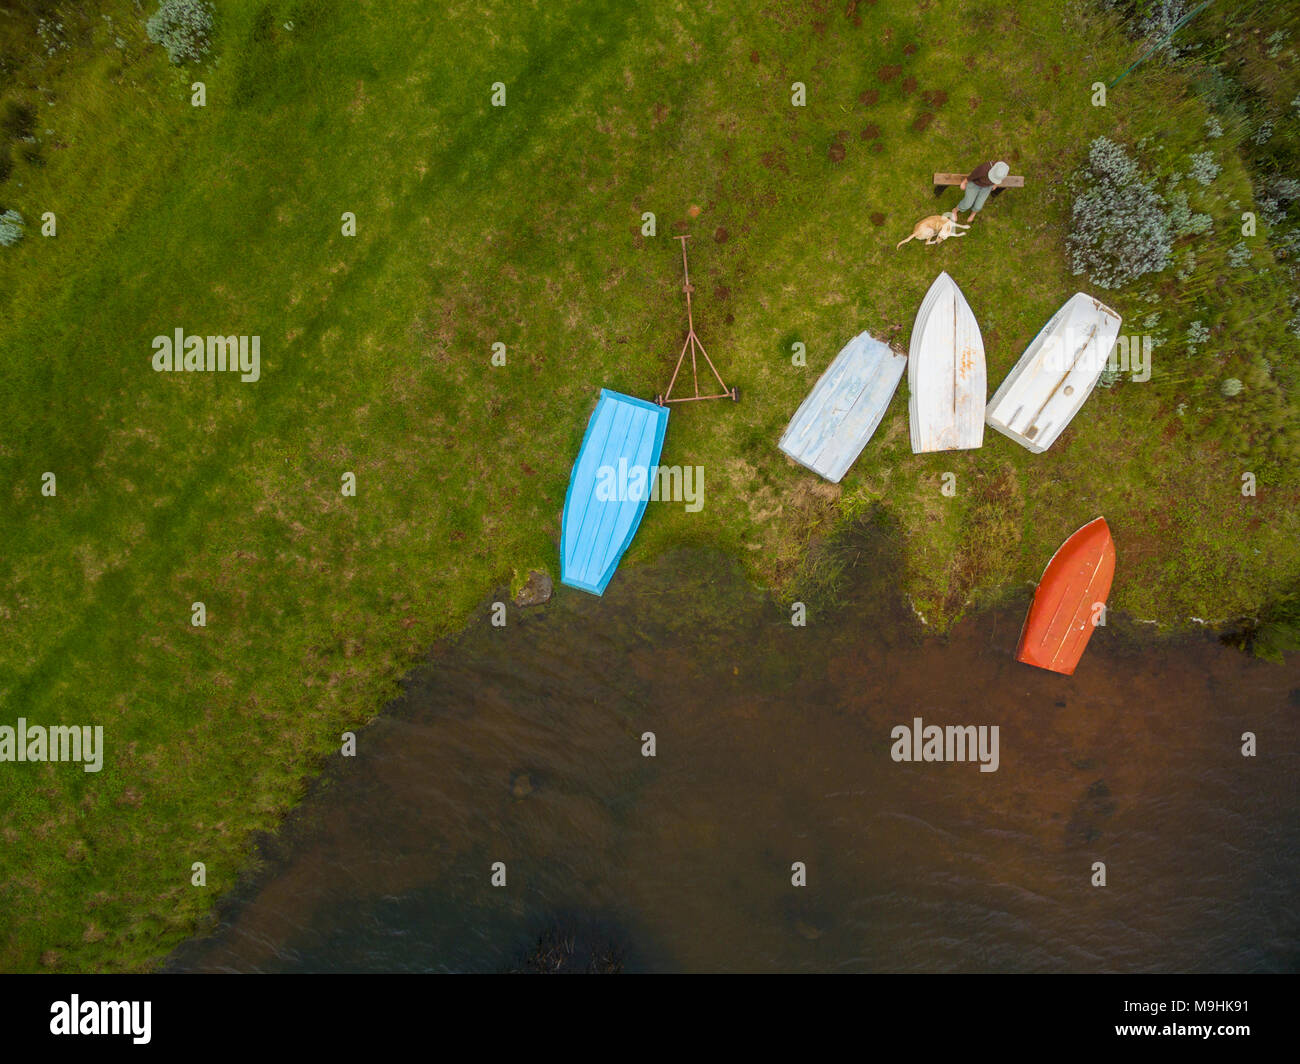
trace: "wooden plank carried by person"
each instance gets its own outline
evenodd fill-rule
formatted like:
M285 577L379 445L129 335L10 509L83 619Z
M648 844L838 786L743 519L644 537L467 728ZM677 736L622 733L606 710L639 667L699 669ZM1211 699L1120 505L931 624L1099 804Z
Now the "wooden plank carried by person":
M933 183L936 189L946 186L959 186L968 174L960 173L935 172L933 176ZM1024 187L1024 177L1019 175L1008 175L996 188L1017 188Z

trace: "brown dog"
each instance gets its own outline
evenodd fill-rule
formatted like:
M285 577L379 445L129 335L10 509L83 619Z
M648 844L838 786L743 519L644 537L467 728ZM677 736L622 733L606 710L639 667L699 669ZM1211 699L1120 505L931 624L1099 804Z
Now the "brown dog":
M952 236L963 236L967 234L956 230L969 230L970 226L957 223L955 211L951 215L947 214L926 217L917 223L911 235L896 245L896 250L909 241L915 239L924 239L925 244L930 245L938 243Z

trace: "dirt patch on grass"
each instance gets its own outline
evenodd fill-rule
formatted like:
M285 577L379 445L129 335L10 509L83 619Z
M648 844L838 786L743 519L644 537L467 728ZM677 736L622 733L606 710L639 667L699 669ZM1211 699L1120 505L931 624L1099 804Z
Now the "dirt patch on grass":
M729 287L722 285L717 285L714 290L714 296L717 301L724 302L728 300L731 294Z
M859 136L862 141L869 141L877 139L880 135L880 131L879 127L873 124L869 124L860 131Z
M884 148L883 141L877 140L871 144L870 149L872 153L877 154L883 152Z
M847 130L838 130L835 135L832 144L830 145L828 153L830 161L836 163L842 162L846 156L846 142L849 135Z
M653 129L659 124L668 116L669 108L665 104L658 102L653 106L651 125Z
M1024 502L1013 467L1006 465L990 476L978 475L970 489L974 497L973 505L963 523L962 548L952 561L944 607L947 616L957 616L981 589L995 585L1004 579L1007 562L1021 538L1020 531Z
M910 56L916 53L918 49L918 45L914 43L909 43L903 47L903 54L906 56Z
M797 574L808 567L808 548L827 534L834 524L838 501L842 492L841 486L827 483L804 476L786 494L783 504L774 516L779 515L782 533L778 541L774 568L778 585L788 587Z
M915 119L911 127L915 132L923 132L931 123L935 117L933 113L928 112L924 112Z
M909 76L902 81L901 86L902 91L906 94L910 94L916 91L917 85L917 81L915 77Z
M368 102L368 98L365 89L365 84L364 80L359 80L353 98L347 107L348 114L355 116L360 115L365 109Z
M858 13L858 0L848 0L845 8L844 17L856 27L861 26L861 17Z
M858 102L866 106L871 106L877 103L879 99L879 91L874 89L870 89L862 92L858 98Z
M756 64L760 62L760 57L759 52L755 50L750 52L749 59L751 63Z
M775 148L763 153L759 158L763 166L769 169L777 170L783 173L789 172L785 162L786 154L783 148Z
M902 69L901 65L893 64L880 67L876 73L877 79L882 83L888 84L901 73Z
M870 216L870 220L874 226L879 227L883 226L886 220L884 214L879 212L873 212Z
M930 108L937 110L946 104L949 98L948 92L941 90L935 90L922 93L922 98Z
M718 226L714 233L714 239L716 243L721 244L725 243L728 239L728 232L724 227Z

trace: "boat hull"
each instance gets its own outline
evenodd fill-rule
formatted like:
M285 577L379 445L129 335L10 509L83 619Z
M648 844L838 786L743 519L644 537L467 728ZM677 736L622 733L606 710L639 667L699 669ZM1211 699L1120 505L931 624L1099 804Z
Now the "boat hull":
M919 308L910 339L908 373L911 440L913 453L973 449L982 447L987 386L984 348L978 324L963 294L947 272L941 272L929 289Z
M668 416L667 408L603 388L590 419L570 479L563 512L561 544L561 583L601 596L637 530L645 512L663 444Z
M1106 365L1122 325L1119 314L1085 293L1077 293L1058 310L1026 349L989 402L985 417L987 424L1035 453L1043 453L1054 443L1088 398Z
M1097 518L1071 535L1051 559L1039 583L1022 631L1016 657L1023 663L1066 675L1072 675L1091 637L1099 605L1104 606L1113 578L1116 554L1111 534L1105 519Z
M789 457L832 483L838 483L859 456L878 427L901 379L908 358L864 331L846 344L823 374L796 412L777 445Z

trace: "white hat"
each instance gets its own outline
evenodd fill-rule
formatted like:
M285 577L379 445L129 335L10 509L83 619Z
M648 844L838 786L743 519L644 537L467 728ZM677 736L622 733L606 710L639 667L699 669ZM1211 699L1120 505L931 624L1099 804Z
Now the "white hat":
M988 173L989 178L996 184L1000 184L1007 176L1009 172L1009 167L1004 161L998 161L993 164Z

